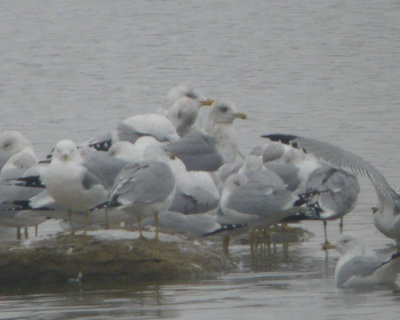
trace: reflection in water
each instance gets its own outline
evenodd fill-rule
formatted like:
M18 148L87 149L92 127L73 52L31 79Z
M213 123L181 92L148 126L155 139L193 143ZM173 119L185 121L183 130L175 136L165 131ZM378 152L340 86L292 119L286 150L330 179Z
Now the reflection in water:
M176 83L187 82L214 98L228 98L247 111L249 121L237 124L239 144L243 153L264 142L258 137L262 134L280 132L294 133L338 144L370 161L394 184L400 181L398 140L400 115L398 82L400 61L399 32L400 10L396 1L227 1L114 1L58 1L0 1L0 60L3 66L0 81L2 130L20 130L32 140L36 150L45 156L57 140L68 138L80 142L114 128L120 120L134 114L153 112L161 105L166 92ZM302 226L316 235L304 243L284 247L280 244L250 252L247 246L232 246L231 255L242 257L241 270L208 281L128 286L115 283L68 285L57 287L45 284L30 288L0 288L0 319L116 318L123 319L141 318L224 319L228 318L297 319L398 319L399 294L391 289L357 292L336 290L332 275L339 255L334 251L326 253L320 250L323 236L320 224L304 222ZM363 238L371 250L383 248L389 241L374 229L370 209L376 202L375 192L368 181L360 180L362 190L357 207L346 217L345 230ZM336 223L328 225L331 242L338 236Z

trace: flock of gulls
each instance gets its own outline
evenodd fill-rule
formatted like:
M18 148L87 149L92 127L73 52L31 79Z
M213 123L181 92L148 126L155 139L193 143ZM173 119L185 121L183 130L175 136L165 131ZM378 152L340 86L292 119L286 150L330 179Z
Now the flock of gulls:
M89 225L137 225L141 236L144 225L154 225L157 239L159 227L200 236L218 233L229 234L230 230L266 229L280 223L303 220L323 221L325 238L324 249L335 247L341 254L334 273L337 287L350 287L361 284L379 284L394 283L400 268L400 194L395 191L380 172L361 157L325 142L289 134L275 134L263 135L266 143L255 147L247 156L239 151L236 131L233 125L235 119L247 119L246 113L238 112L233 102L225 100L211 100L189 86L181 84L169 90L163 106L152 114L135 115L124 120L112 131L78 144L70 140L59 140L46 160L39 161L29 140L17 131L0 132L0 226L17 228L17 238L21 240L21 228L25 228L25 238L28 226L36 226L50 218L68 221L72 231L78 225L86 231ZM368 256L362 243L351 235L341 235L334 246L329 243L326 231L327 220L340 219L341 232L343 227L343 216L354 208L360 191L358 175L368 176L376 191L379 206L374 208L374 224L379 231L396 242L397 252L388 257Z

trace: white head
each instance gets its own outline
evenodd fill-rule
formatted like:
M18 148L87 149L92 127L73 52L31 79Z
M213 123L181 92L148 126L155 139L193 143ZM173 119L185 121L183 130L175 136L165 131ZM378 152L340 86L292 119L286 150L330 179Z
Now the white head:
M195 122L197 118L201 105L198 101L191 99L187 97L182 97L173 103L171 107L167 112L167 117L171 120L180 136L184 136Z
M208 118L209 122L224 124L229 124L233 122L236 118L247 119L247 115L244 113L238 112L234 103L227 100L220 100L213 103L209 112Z
M6 131L1 133L0 134L0 152L8 155L9 157L25 148L26 147L32 147L32 145L28 139L26 138L20 133L16 131Z
M68 161L77 159L81 159L81 156L79 151L75 143L70 140L60 140L55 146L53 152L53 159L57 159L63 161Z
M213 101L213 100L208 99L199 92L190 86L184 84L180 84L175 86L171 89L169 91L167 94L166 100L164 106L165 108L169 108L172 104L181 98L184 97L197 101L202 105L211 105Z
M340 252L343 255L347 253L352 252L363 254L365 250L365 247L363 243L351 234L342 234L337 240L334 245L335 245L336 250Z
M270 144L266 145L264 149L262 155L264 164L266 162L277 160L281 158L284 154L285 152L285 148L283 144L276 142L271 142Z

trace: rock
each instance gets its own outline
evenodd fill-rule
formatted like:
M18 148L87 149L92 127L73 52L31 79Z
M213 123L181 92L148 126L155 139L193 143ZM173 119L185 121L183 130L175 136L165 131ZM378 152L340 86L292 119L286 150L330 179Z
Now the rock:
M71 282L95 283L108 281L126 283L138 283L148 281L184 280L210 277L235 268L235 263L230 259L204 241L191 239L186 236L176 237L178 241L158 241L151 239L122 238L98 237L99 231L93 235L68 235L64 234L31 243L28 247L20 246L14 249L1 250L0 255L0 286L39 284L61 284Z

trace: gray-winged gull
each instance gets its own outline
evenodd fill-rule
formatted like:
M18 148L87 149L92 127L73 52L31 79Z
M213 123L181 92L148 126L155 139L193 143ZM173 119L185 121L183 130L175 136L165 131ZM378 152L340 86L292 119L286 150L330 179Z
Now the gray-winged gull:
M306 193L313 192L318 192L317 199L314 203L318 206L319 212L319 220L323 220L325 240L323 248L327 250L330 246L327 235L326 224L327 226L327 220L342 219L339 225L340 229L340 233L342 233L343 225L343 216L353 210L356 204L360 190L357 178L351 173L341 169L327 166L324 166L311 173L306 185Z
M202 171L215 171L224 163L233 162L236 158L241 156L237 142L237 135L233 123L234 119L239 118L244 119L248 118L245 114L237 111L235 106L232 102L221 100L213 103L209 112L207 124L203 131L193 131L180 139L168 144L168 150L184 162L187 170Z
M74 219L79 217L85 212L85 230L87 226L88 220L89 209L96 205L105 201L109 195L109 191L113 186L115 177L119 172L128 162L115 159L106 153L98 152L88 152L84 158L75 144L69 140L60 140L55 146L51 162L40 176L46 188L43 192L31 198L29 205L34 209L41 209L41 207L53 207L55 202L58 206L65 207L68 211L69 219L75 213ZM48 213L50 217L58 218L60 214L59 210L55 210ZM32 177L25 177L25 182L29 184ZM67 217L64 213L63 218Z
M365 246L357 239L350 235L345 234L340 236L335 244L335 248L340 252L341 256L337 263L335 270L335 282L337 287L342 288L351 288L360 287L364 288L370 286L386 284L393 284L396 280L397 276L400 271L400 253L393 254L391 257L383 259L377 256L365 255Z
M37 225L45 221L47 216L47 210L38 211L34 211L29 208L25 210L15 210L15 201L27 200L36 195L42 191L40 188L32 187L25 187L9 184L0 184L0 225L7 227L15 227L17 230L17 239L21 239L20 229L25 227L25 238L28 237L27 227L35 226L36 236L37 234Z
M210 105L213 103L213 99L208 99L202 94L197 90L190 86L186 84L178 84L169 90L166 96L163 106L159 110L160 114L161 113L167 114L173 104L180 99L184 97L191 99L198 102L202 105Z
M399 248L400 244L400 196L388 183L382 173L361 157L334 145L314 139L306 138L294 135L279 134L263 135L273 141L278 141L285 144L290 145L295 148L301 149L305 152L313 155L334 167L349 171L358 175L366 175L370 180L375 189L378 200L378 208L374 215L374 223L378 230L388 237L396 241Z
M93 208L91 210L102 208L118 208L125 211L133 218L138 220L140 234L143 238L141 220L151 215L154 215L156 230L156 238L158 238L158 213L165 210L170 206L174 197L175 189L175 178L169 165L161 161L147 160L142 161L125 166L117 176L113 187L107 201Z
M0 177L3 181L16 178L20 176L29 168L37 163L37 159L31 142L18 131L6 131L1 133L0 134Z
M214 101L208 99L193 89L185 85L178 85L170 90L163 107L159 109L157 113L135 115L125 119L112 131L84 143L89 145L98 150L107 151L114 142L119 141L128 141L134 143L139 137L146 136L152 136L162 142L169 141L173 141L179 138L179 135L183 135L187 133L196 120L199 108L203 105L209 105Z
M320 213L318 220L323 220L325 240L322 248L329 249L332 245L328 242L327 235L327 220L332 220L340 218L340 233L342 233L343 223L343 216L354 208L357 200L360 189L355 175L339 168L334 168L311 155L307 154L302 151L277 142L273 142L263 147L263 157L264 165L279 175L288 186L288 189L293 191L299 194L320 192L317 200L313 199L313 203L317 205ZM298 213L297 220L308 217ZM286 222L296 220L295 217L287 217Z
M267 170L253 170L242 173L233 174L226 180L224 189L223 189L220 201L220 205L223 215L219 217L219 222L223 223L246 224L250 226L263 228L277 223L284 218L293 214L298 211L303 209L298 207L299 199L294 193L288 190L282 180L274 172Z

